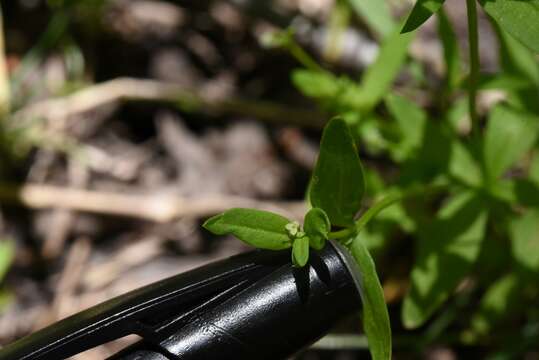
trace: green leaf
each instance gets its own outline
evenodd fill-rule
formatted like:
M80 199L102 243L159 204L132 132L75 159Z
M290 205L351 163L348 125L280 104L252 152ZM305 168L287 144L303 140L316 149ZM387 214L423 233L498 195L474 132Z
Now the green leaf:
M402 138L397 149L395 156L400 160L408 158L421 146L425 125L427 120L427 116L425 112L413 102L401 96L393 94L389 94L386 98L386 104L390 113L396 120L402 136Z
M497 280L494 284L489 287L487 291L481 299L478 311L474 314L471 320L471 325L473 330L480 335L488 335L498 323L511 314L511 310L515 310L518 306L518 301L520 293L520 288L518 278L515 273L510 273Z
M402 35L396 31L395 33L387 37L383 42L376 60L365 72L361 80L359 93L350 94L354 98L349 100L355 102L358 109L362 109L364 113L367 113L383 99L390 89L395 79L399 73L406 59L409 45L414 35L409 33Z
M334 97L338 94L340 88L339 79L330 73L318 71L314 71L305 69L297 69L292 72L292 83L306 96L318 99L326 99Z
M323 209L329 217L331 224L339 226L349 226L353 224L354 217L360 208L365 186L362 167L355 144L347 124L340 118L333 118L326 126L321 139L320 152L312 177L309 196L312 206Z
M504 74L517 77L528 82L527 88L515 90L506 88L502 89L507 93L507 102L517 108L524 109L534 113L539 113L539 103L537 100L539 97L539 64L533 51L524 46L518 41L508 34L496 24L493 24L499 39L499 58L500 66Z
M458 40L452 25L442 7L438 12L438 33L443 46L444 60L446 71L446 85L449 91L456 89L460 80L462 71L462 66L460 58L460 54Z
M362 287L360 293L362 301L363 311L363 328L367 336L369 344L369 349L373 360L387 360L391 359L392 348L391 341L391 331L389 317L386 304L385 303L383 290L377 275L374 261L362 241L359 234L353 239L350 249L351 253L358 265L361 272Z
M232 234L244 242L258 248L273 250L279 250L291 247L291 242L285 227L292 221L284 217L273 213L254 209L235 208L226 211L207 220L202 226L216 235L221 235Z
M311 247L317 250L322 250L328 237L328 234L331 229L331 225L329 219L327 215L322 209L318 208L312 208L306 213L304 221L304 230L306 234L309 238Z
M454 139L451 145L451 154L449 166L449 174L465 184L474 187L478 187L481 185L482 177L480 166L473 157L471 149L463 144L458 139Z
M498 26L494 26L500 43L499 56L500 65L504 73L520 76L536 85L539 84L539 66L535 54L526 47L512 37L505 31Z
M15 253L15 248L12 241L4 239L0 241L0 280L3 279L9 268L13 260Z
M485 135L484 152L484 157L487 179L491 184L508 169L512 166L534 145L537 135L537 125L538 119L534 116L530 114L514 110L502 105L497 105L491 112L487 126Z
M416 261L411 271L411 286L403 302L402 319L404 326L408 328L415 328L423 324L446 299L468 273L478 258L485 230L487 215L486 207L481 198L470 192L464 192L451 199L448 204L440 210L435 220L420 227L420 237L418 245Z
M539 52L539 0L479 0L485 11L500 24L501 27L528 47L536 52Z
M443 4L445 0L417 0L414 7L411 12L401 32L406 33L415 30L431 17L435 13L440 9Z
M387 36L393 32L395 25L390 13L386 0L371 1L373 0L348 0L352 7L359 17L363 19L367 24L371 28L383 37Z
M292 261L295 267L303 267L307 264L309 257L309 237L305 236L294 240L292 251Z
M539 209L534 209L527 212L522 216L511 221L510 233L512 252L513 256L519 265L529 271L535 272L539 272Z

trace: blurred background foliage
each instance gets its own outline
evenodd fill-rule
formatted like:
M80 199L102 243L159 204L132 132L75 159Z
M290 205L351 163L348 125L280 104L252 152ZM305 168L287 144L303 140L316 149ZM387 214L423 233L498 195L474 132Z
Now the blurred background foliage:
M539 63L537 54L505 31L522 31L496 22L479 9L480 71L478 80L477 123L472 123L467 108L470 84L465 2L449 0L417 31L400 34L412 1L314 0L277 1L15 0L2 2L0 53L0 277L5 278L0 293L0 341L9 342L59 318L135 287L245 249L231 239L217 239L199 229L202 219L239 204L268 209L279 208L292 217L303 214L305 188L316 156L322 124L333 115L342 115L351 126L366 170L368 198L372 200L396 190L422 186L427 191L383 211L362 233L376 260L392 322L395 358L453 359L470 357L496 359L539 357L539 150L537 143L539 112ZM352 318L298 359L352 359L367 356L365 341ZM118 349L117 343L80 356L99 359ZM497 9L487 1L481 5L495 18Z

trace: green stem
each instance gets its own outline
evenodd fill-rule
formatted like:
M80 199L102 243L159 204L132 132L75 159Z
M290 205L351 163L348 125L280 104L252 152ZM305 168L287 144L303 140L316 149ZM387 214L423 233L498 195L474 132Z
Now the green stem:
M325 70L301 47L292 39L287 42L286 47L295 58L304 66L310 70L314 71L325 72Z
M383 210L392 205L400 201L409 194L403 193L394 193L396 194L391 194L387 196L380 201L376 203L371 207L357 220L355 224L355 228L357 232L361 231L369 221Z
M469 112L471 123L472 133L475 137L479 132L478 125L477 102L477 92L479 73L479 61L478 38L477 9L476 4L476 0L466 0L467 7L468 29L469 50L470 60L469 89Z
M401 191L390 194L386 196L381 200L373 205L365 212L361 216L351 227L328 233L328 239L346 239L362 230L375 216L388 207L406 198L422 194L426 194L439 191L448 187L444 182L426 187L415 187L403 192Z

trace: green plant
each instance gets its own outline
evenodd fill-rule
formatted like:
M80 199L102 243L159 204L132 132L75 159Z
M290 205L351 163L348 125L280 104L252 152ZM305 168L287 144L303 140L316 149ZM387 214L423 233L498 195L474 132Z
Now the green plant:
M443 10L443 0L418 0L401 28L391 17L384 1L342 0L337 5L347 4L367 25L381 43L379 55L358 80L346 75L332 73L319 65L295 43L291 31L276 35L267 43L287 49L304 67L293 72L292 81L305 96L314 100L326 114L341 117L328 122L323 134L320 151L308 194L316 222L306 215L303 231L282 217L249 210L232 210L208 220L204 227L217 234L231 233L256 247L275 248L292 248L294 264L301 266L307 262L307 238L315 249L319 248L319 239L337 239L349 248L367 279L364 290L363 327L370 341L370 349L374 359L388 359L391 355L390 327L381 289L369 251L382 263L390 246L409 253L412 244L394 241L404 236L415 241L414 261L409 272L409 287L402 301L401 318L404 328L423 329L413 343L420 349L435 341L491 346L487 353L508 357L517 356L537 343L532 339L539 325L539 315L536 310L520 306L511 310L511 303L534 304L539 293L539 259L537 255L539 227L539 152L537 144L539 128L539 66L535 52L539 52L539 0L479 0L495 30L499 47L499 72L487 74L480 71L478 22L476 0L467 0L469 58L467 75L452 23ZM441 81L433 84L421 76L422 63L407 54L416 29L435 13L446 68ZM504 98L484 110L478 108L478 96L492 89L503 92ZM356 144L368 158L382 161L364 174L357 153ZM390 91L400 73L418 74L408 83L400 83L398 91ZM356 220L355 216L366 199L382 198ZM517 320L525 323L514 334L500 326ZM428 99L428 111L413 100L419 94ZM271 224L271 229L258 229L262 223ZM331 232L322 213L326 214L332 227ZM411 193L414 201L406 200ZM392 272L382 267L382 273Z
M251 209L232 209L211 218L205 222L204 227L216 235L232 234L241 240L258 248L273 250L292 248L292 260L295 266L302 267L308 263L309 247L319 251L323 248L327 239L336 239L348 248L361 269L364 287L361 292L363 307L363 325L369 340L373 359L387 359L391 357L391 336L389 320L381 286L377 276L373 260L358 234L372 217L372 213L380 211L397 199L386 200L368 210L355 222L355 216L361 208L365 185L363 170L353 138L345 121L339 118L335 118L327 124L322 137L320 152L309 190L309 198L313 207L305 214L303 231L298 223L273 213ZM337 226L339 231L330 231Z

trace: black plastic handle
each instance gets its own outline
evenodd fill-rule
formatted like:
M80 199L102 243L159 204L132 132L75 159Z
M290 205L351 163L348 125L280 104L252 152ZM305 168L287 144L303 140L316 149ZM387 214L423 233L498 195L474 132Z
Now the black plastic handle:
M143 359L154 360L177 359L280 359L296 352L325 334L334 323L359 307L359 284L350 268L354 264L337 245L331 245L320 252L311 254L310 266L300 269L291 266L289 251L256 251L232 257L156 283L121 296L65 319L16 342L0 351L0 360L49 360L64 359L96 346L130 334L139 334L144 340L122 351L113 359Z

